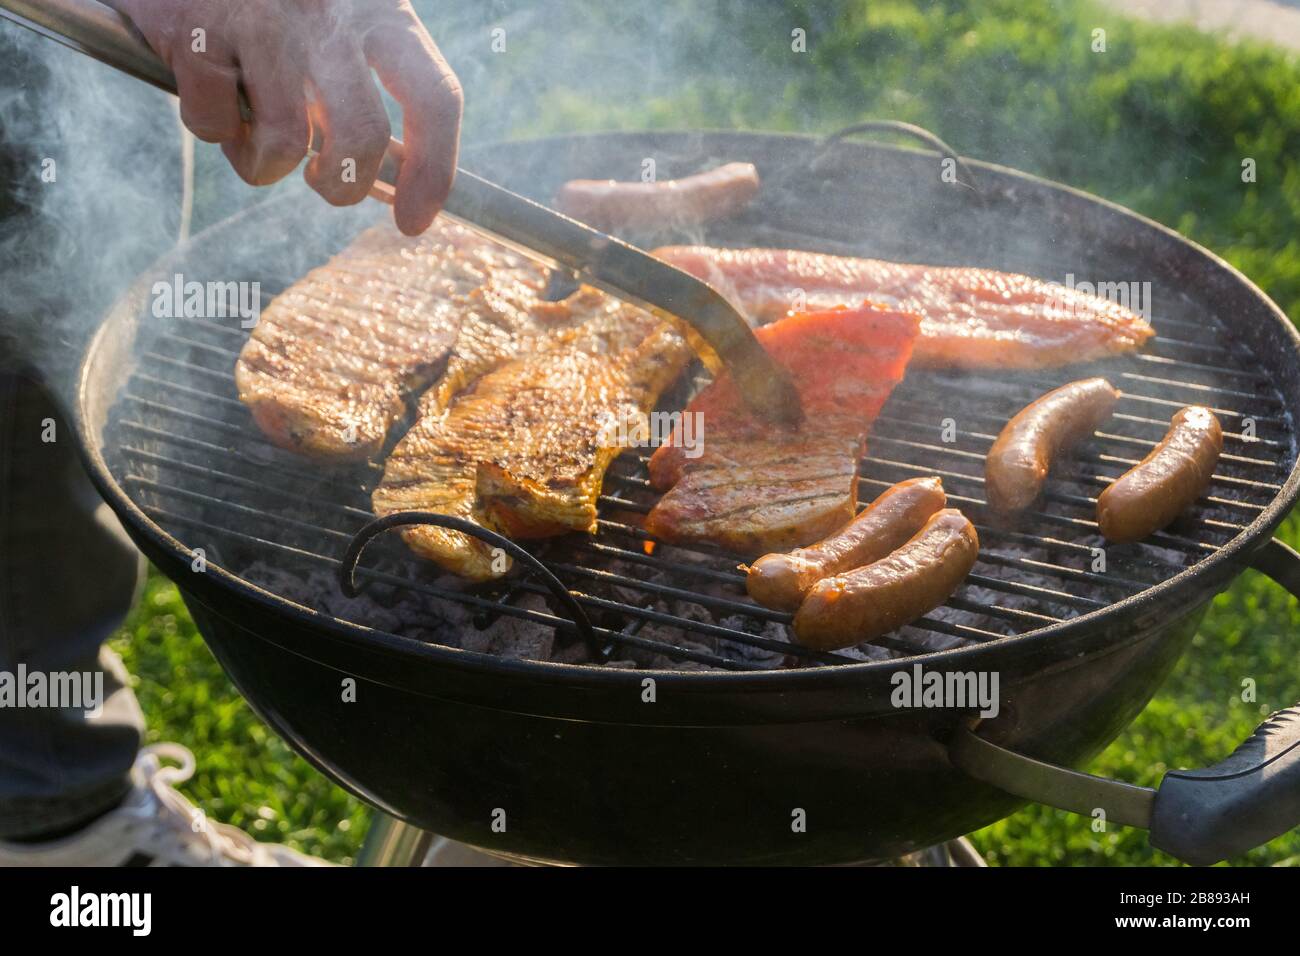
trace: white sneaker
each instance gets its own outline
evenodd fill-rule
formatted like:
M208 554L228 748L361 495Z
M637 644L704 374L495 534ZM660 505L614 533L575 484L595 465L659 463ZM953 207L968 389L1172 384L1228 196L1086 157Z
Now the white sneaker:
M180 744L166 743L143 747L131 771L133 786L121 805L74 834L42 843L0 843L0 866L330 866L329 862L299 853L282 845L259 842L235 826L210 821L173 786L190 778L196 766L193 754ZM160 758L170 759L181 766L163 766Z

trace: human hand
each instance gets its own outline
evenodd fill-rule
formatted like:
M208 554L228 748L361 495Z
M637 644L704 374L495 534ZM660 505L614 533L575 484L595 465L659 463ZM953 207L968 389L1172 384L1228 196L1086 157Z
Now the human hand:
M343 206L361 201L370 191L390 142L390 126L371 68L403 110L404 142L397 151L403 160L395 187L394 215L399 228L410 236L427 230L449 193L456 167L463 100L461 85L406 0L110 0L112 5L132 21L176 76L183 122L199 139L219 144L238 174L253 186L280 180L300 164L317 130L320 149L303 171L306 181L330 203ZM241 85L251 109L251 118L241 116L239 95Z

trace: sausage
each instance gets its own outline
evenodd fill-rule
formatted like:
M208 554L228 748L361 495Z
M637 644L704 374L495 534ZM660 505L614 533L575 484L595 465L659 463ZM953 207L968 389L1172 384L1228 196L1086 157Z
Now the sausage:
M572 180L562 186L556 198L557 208L568 215L605 230L653 231L669 227L694 225L730 216L747 205L759 191L759 178L753 163L730 163L706 172L663 182L623 182L611 180Z
M914 537L890 555L865 567L822 579L809 591L793 620L795 640L802 645L825 650L832 650L874 640L918 618L942 603L956 590L975 563L979 549L978 535L972 523L955 508L937 511Z
M903 481L887 489L844 528L808 547L765 555L748 568L746 585L749 595L761 605L780 610L793 611L798 608L806 592L822 578L879 560L901 546L918 531L929 517L946 505L946 497L939 477L924 477Z
M1170 524L1207 489L1223 446L1221 425L1212 412L1206 407L1189 406L1176 413L1165 436L1143 460L1106 488L1097 499L1097 516L1101 532L1107 540L1118 543L1135 542Z
M1056 456L1090 435L1111 416L1120 393L1103 378L1092 378L1071 383L1046 393L1019 412L1005 426L988 453L985 472L986 499L993 509L1004 514L1019 512L1031 506L1040 494L1052 463Z

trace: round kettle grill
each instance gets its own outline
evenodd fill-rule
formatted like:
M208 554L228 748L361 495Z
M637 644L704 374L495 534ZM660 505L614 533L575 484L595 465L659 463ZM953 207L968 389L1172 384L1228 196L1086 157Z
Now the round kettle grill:
M1250 566L1300 595L1300 557L1270 536L1297 498L1295 415L1300 405L1300 341L1287 317L1247 279L1203 248L1116 205L1015 171L939 153L789 135L687 131L557 137L466 150L469 167L542 202L567 178L628 178L651 156L665 179L727 161L754 162L765 185L758 200L736 219L657 240L779 246L929 263L987 266L1056 280L1147 282L1155 341L1141 353L1076 368L1020 373L913 370L873 428L860 472L864 500L902 478L935 473L979 530L983 550L972 576L945 606L873 646L826 654L787 643L788 616L751 603L732 554L653 543L633 519L652 505L643 454L626 453L606 476L598 533L537 544L512 578L474 588L445 579L387 535L361 553L360 542L376 533L367 501L382 465L328 468L269 446L235 397L232 366L248 329L235 317L156 318L151 307L153 283L174 278L257 282L266 298L330 256L378 213L362 207L339 213L290 193L208 229L155 266L112 308L87 353L78 385L79 436L91 476L141 548L178 586L209 646L258 714L320 770L364 800L414 825L514 859L575 863L844 863L901 856L993 823L1030 799L1151 829L1153 844L1193 864L1243 853L1300 821L1300 716L1282 711L1216 768L1168 773L1157 792L1076 773L1141 711L1182 654L1214 595ZM984 506L981 458L1004 421L1044 390L1085 375L1106 374L1124 393L1116 418L1053 477L1041 509L1016 524L1003 523ZM1209 404L1225 426L1226 449L1208 495L1181 521L1139 545L1105 546L1093 520L1096 494L1153 446L1179 406ZM895 703L902 673L997 676L997 714ZM551 660L502 657L471 638L505 628L538 638ZM357 558L355 598L341 585ZM418 607L413 624L393 608Z

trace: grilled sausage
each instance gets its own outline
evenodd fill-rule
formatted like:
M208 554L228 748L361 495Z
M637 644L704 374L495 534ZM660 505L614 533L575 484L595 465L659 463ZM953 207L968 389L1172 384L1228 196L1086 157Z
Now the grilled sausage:
M834 534L810 546L789 552L764 555L748 568L746 584L749 595L761 605L780 610L793 611L798 608L806 592L819 580L846 570L875 562L900 547L918 531L929 517L946 505L946 498L939 477L925 477L903 481L887 489L850 523Z
M1092 433L1109 418L1120 393L1103 378L1092 378L1071 383L1049 392L1033 402L1011 419L996 439L987 457L985 479L987 501L994 510L1008 515L1029 508L1039 496L1054 458Z
M566 214L605 230L624 229L636 231L652 231L674 226L693 225L727 217L745 207L759 191L759 178L755 167L748 163L730 163L709 171L675 180L648 183L592 180L572 180L561 187L556 200L557 208Z
M1203 494L1208 486L1222 449L1223 442L1220 424L1209 409L1191 405L1174 414L1170 428L1159 444L1139 463L1106 488L1098 498L1097 513L1100 529L1106 539L1119 544L1137 541L1173 522L1189 505Z
M955 591L975 563L980 546L973 524L956 509L945 509L935 513L915 536L891 555L864 567L823 579L811 589L794 618L794 636L799 644L825 650L832 650L874 640L918 618L942 603Z

